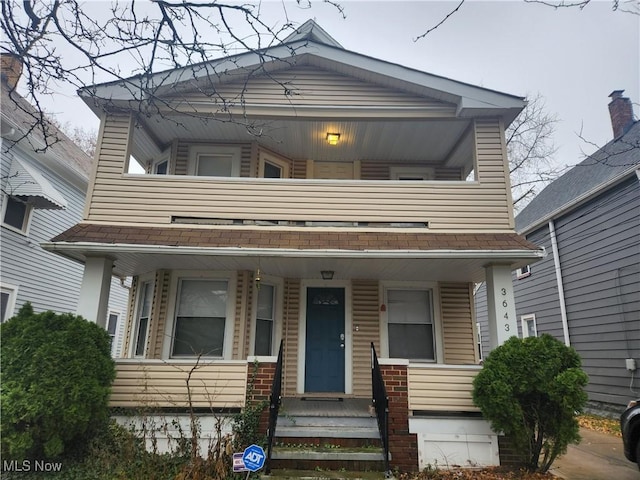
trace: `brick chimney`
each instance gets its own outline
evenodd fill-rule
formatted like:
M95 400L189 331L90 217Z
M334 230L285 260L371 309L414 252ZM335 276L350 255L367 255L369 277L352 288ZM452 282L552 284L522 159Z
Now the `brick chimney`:
M608 96L612 99L608 106L610 114L614 139L618 138L626 132L633 122L633 111L632 104L629 98L621 96L625 90L615 90Z
M2 81L6 83L11 90L15 89L21 75L23 66L21 59L18 55L14 54L3 53L0 57L0 69Z

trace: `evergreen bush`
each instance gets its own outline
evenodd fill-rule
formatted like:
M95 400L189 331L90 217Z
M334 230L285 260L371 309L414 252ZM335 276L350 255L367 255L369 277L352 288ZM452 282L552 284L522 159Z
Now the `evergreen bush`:
M109 415L108 404L111 383L115 377L115 366L110 354L110 338L104 329L73 314L57 314L50 311L34 315L32 306L26 303L17 315L0 326L2 342L0 352L1 370L1 447L3 459L17 460L55 458L65 454L81 454L92 438L106 427Z
M502 432L514 441L514 445L524 457L528 459L527 468L533 471L546 472L557 456L565 453L570 443L578 443L580 439L577 415L584 407L587 397L583 389L589 378L581 369L581 360L577 352L549 335L545 334L540 337L530 337L523 339L513 337L492 351L485 361L483 368L473 381L473 400L491 424L494 431Z

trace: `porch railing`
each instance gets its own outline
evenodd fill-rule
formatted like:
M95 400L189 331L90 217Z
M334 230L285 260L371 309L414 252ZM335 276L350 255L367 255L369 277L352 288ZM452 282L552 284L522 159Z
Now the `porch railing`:
M281 402L282 378L283 358L283 341L281 341L278 353L276 366L272 386L269 403L269 423L267 433L267 457L265 463L265 473L269 474L271 470L271 461L273 441L276 428L278 415Z
M378 427L380 435L384 456L385 468L385 472L390 472L389 463L389 438L388 427L389 405L389 400L374 345L372 341L371 348L372 389L372 399L376 414Z

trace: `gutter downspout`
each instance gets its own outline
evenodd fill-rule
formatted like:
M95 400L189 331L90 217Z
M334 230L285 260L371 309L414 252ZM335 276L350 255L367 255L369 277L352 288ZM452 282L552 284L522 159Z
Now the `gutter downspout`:
M551 240L554 263L559 300L560 305L561 317L565 345L570 347L570 340L567 315L566 308L563 284L561 267L554 224L553 220L549 220L548 224Z

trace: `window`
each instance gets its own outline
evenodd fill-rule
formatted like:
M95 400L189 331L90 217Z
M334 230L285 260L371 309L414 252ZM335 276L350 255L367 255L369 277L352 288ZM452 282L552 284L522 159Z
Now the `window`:
M14 313L17 288L15 287L4 284L0 288L0 322L3 322L7 320L12 317Z
M107 332L109 335L111 344L112 354L114 350L114 344L117 331L118 322L119 318L119 313L110 312L108 316L107 323Z
M478 359L481 360L483 359L482 350L482 337L480 323L478 322L477 324L476 322L477 340L476 338L477 343Z
M241 155L240 148L236 147L195 146L190 148L189 165L189 174L197 176L236 177L240 176L240 163Z
M4 225L23 233L26 233L28 228L31 210L31 206L26 203L25 199L19 197L5 196L3 204L2 221Z
M200 355L216 357L223 357L228 293L228 281L224 280L198 279L180 279L178 283L178 291L175 312L174 334L172 356L195 356Z
M270 155L265 155L264 152L260 152L259 169L259 177L266 178L288 178L290 170L290 162L286 159Z
M431 290L409 290L389 289L387 293L388 328L389 356L393 358L402 358L426 360L435 360L434 333Z
M520 279L525 278L531 275L531 270L529 265L527 265L523 267L516 270L516 279Z
M536 319L534 313L529 315L525 315L521 316L522 334L522 338L532 337L536 337L537 335Z
M258 291L256 320L255 341L254 355L261 356L269 356L273 354L272 345L273 347L273 341L275 318L275 294L276 290L275 286L262 283Z
M145 282L141 283L136 315L137 319L136 324L137 325L136 332L134 350L134 356L144 356L146 347L151 310L151 306L153 289L152 284L149 280Z
M169 161L171 154L171 148L168 148L162 152L159 157L155 159L152 163L151 173L158 175L164 175L168 174L169 165Z
M426 167L392 167L390 168L391 180L414 181L419 181L432 180L434 177L434 173L432 168Z

